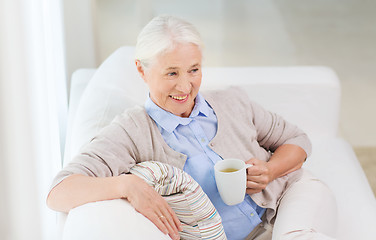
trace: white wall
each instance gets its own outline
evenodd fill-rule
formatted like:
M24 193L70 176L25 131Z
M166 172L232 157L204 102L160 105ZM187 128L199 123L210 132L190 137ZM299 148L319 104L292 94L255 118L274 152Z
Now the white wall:
M340 134L355 147L369 147L376 146L376 112L373 108L376 104L376 49L376 27L376 16L373 9L376 9L376 1L359 2L355 0L312 1L308 0L297 1L291 0L284 1L268 0L209 0L203 1L197 0L185 1L163 0L87 0L75 2L66 0L67 15L72 16L68 21L67 28L79 29L80 24L92 30L84 32L78 41L67 43L69 73L77 67L91 67L100 63L117 48L123 45L135 45L137 35L144 24L154 16L161 14L172 14L186 19L197 26L206 44L204 64L208 66L250 66L323 65L333 68L339 76L342 86L342 101L340 125ZM67 29L67 39L77 39L77 33ZM88 9L93 10L92 16ZM89 21L93 17L93 23Z
M95 25L97 24L95 16L96 14L96 5L94 0L64 0L63 3L64 13L65 43L66 67L68 76L71 76L72 73L79 68L90 68L97 67L99 63L97 56L98 54L97 40L94 38L96 29ZM70 80L68 79L67 87L69 91Z
M96 0L96 29L97 50L100 62L121 45L134 45L137 35L146 19L159 14L170 14L183 17L197 26L206 44L204 65L209 66L250 66L323 65L333 68L339 76L342 86L342 100L340 124L340 134L355 147L369 147L376 146L376 113L375 109L376 101L376 30L375 26L376 20L376 1L365 1L361 4L356 0L336 0L330 1L320 0L316 1L306 0L297 1L291 0L284 1L268 0L210 0L202 1L198 0L184 1L162 0L145 1L127 0Z

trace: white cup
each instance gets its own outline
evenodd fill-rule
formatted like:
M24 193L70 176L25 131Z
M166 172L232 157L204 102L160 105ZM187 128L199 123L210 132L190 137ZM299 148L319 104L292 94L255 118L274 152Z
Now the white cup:
M237 159L224 159L224 160L217 162L214 167L215 173L215 178L218 190L221 197L224 203L228 205L235 205L241 203L244 199L246 192L246 181L247 183L246 168L253 166L250 164L246 164L243 160Z

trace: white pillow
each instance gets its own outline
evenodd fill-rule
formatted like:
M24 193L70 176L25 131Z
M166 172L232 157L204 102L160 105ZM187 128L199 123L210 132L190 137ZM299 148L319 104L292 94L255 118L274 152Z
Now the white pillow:
M134 61L134 47L122 47L117 50L102 63L90 81L83 94L78 106L74 122L72 127L70 147L69 153L64 160L64 166L78 153L82 146L88 143L102 128L110 123L116 115L120 114L127 108L133 107L135 104L143 105L147 97L148 90L146 85L138 74Z

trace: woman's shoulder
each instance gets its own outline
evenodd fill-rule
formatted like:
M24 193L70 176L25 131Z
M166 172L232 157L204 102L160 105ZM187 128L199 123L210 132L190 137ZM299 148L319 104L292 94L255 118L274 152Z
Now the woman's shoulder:
M252 103L248 96L248 94L241 88L236 86L232 86L224 89L218 89L214 90L204 91L202 93L206 101L211 105L216 105L217 107L234 109L235 108L239 108L244 110L244 107L249 107Z
M132 130L136 128L143 128L151 125L152 122L144 107L139 105L127 109L122 112L122 113L115 117L112 123L121 125L122 127L127 129Z
M223 95L229 96L233 95L235 96L241 94L246 94L246 93L241 87L237 86L231 86L223 88L208 90L203 90L202 94L203 93L206 97L207 96L213 97Z

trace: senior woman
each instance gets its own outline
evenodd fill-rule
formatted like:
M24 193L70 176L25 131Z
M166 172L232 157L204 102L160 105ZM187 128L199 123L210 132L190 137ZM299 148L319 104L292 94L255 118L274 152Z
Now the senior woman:
M200 185L220 214L223 226L228 239L271 239L273 233L273 239L329 239L335 229L335 205L331 194L325 185L301 168L311 150L310 142L305 133L279 116L269 112L247 98L246 94L237 88L212 92L199 92L202 78L202 41L196 29L190 24L180 19L169 16L158 16L146 25L139 35L136 47L136 65L138 72L149 88L150 94L143 108L138 107L127 111L118 117L85 147L79 155L66 167L56 177L47 200L48 205L54 210L66 212L75 207L89 202L123 198L128 200L133 207L156 225L160 230L174 239L178 239L181 225L174 212L160 195L142 179L129 173L130 168L139 162L154 160L170 164L183 170L192 176ZM242 203L230 207L222 202L217 189L213 173L214 163L229 157L239 158L254 165L247 172L247 193Z

